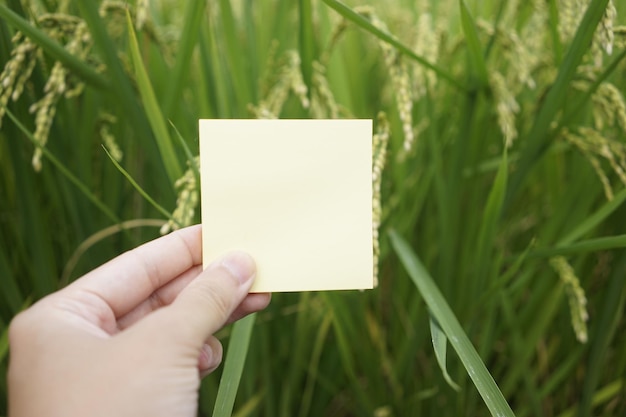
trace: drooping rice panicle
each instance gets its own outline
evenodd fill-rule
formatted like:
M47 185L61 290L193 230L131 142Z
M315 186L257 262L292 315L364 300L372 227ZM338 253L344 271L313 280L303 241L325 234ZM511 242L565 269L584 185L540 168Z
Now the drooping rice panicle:
M117 123L117 118L109 113L102 113L100 117L101 121L99 133L104 145L111 155L117 162L121 162L123 157L123 152L120 147L117 141L111 131L111 126Z
M37 61L37 56L39 49L30 39L24 37L21 32L17 32L14 36L12 40L14 47L11 53L11 58L5 65L3 70L0 74L0 127L2 126L2 122L9 100L17 101L20 97L24 90L25 84L30 77Z
M516 115L520 110L519 105L512 93L507 87L507 84L503 76L498 72L492 72L490 75L490 81L496 105L496 111L498 118L498 123L504 137L504 143L507 148L511 147L518 134L516 126Z
M286 51L284 64L278 70L277 80L269 90L266 97L262 99L258 105L250 105L248 109L258 118L273 119L278 118L290 92L293 92L300 101L302 107L306 109L310 106L308 95L308 89L303 80L300 65L300 57L295 50Z
M199 202L199 185L197 182L196 173L200 168L199 156L196 156L191 162L197 166L195 168L190 166L185 172L182 177L176 181L175 186L178 193L176 207L172 213L172 218L168 219L167 223L162 226L160 230L160 234L166 234L174 230L193 224L195 212Z
M580 282L573 269L564 257L558 256L550 259L550 263L553 268L558 274L565 288L566 294L569 302L572 324L577 340L582 343L586 343L588 338L587 323L589 316L587 310L587 301L584 290L581 288Z
M381 191L382 175L386 159L387 146L389 141L390 133L389 124L385 114L382 112L377 115L377 127L372 139L372 164L372 176L373 198L372 204L373 210L373 222L372 226L373 240L374 266L374 278L375 286L378 286L378 264L380 252L379 231L382 213L381 196Z

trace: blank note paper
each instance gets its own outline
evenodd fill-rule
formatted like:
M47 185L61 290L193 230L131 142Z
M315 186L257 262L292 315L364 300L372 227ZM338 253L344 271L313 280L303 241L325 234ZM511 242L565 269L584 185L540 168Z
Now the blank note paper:
M373 288L372 211L372 120L200 120L201 196L203 232L203 261L205 266L233 248L249 252L257 263L257 276L251 292L272 292L365 289Z

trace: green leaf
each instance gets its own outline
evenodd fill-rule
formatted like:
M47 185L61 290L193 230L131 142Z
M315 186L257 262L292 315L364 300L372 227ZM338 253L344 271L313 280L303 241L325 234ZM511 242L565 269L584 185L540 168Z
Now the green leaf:
M564 115L560 123L560 127L569 125L570 123L575 121L579 116L581 111L588 105L593 95L601 84L615 71L623 59L626 58L626 48L618 54L614 58L601 74L596 77L593 82L581 97L577 99Z
M356 361L355 356L351 348L353 339L355 341L359 334L356 323L351 315L350 311L344 300L337 297L337 294L330 292L323 292L322 295L330 307L332 314L332 323L334 332L337 339L337 349L340 355L344 371L350 381L352 389L361 411L370 410L373 406L370 398L365 391L358 377Z
M546 258L556 256L564 256L574 254L595 252L621 248L626 248L626 234L623 235L609 236L581 241L576 243L549 248L539 248L528 253L528 258Z
M531 129L527 136L528 142L515 174L512 178L508 196L513 197L525 180L530 170L552 143L546 142L549 138L550 125L563 106L570 88L570 84L582 59L589 47L597 26L605 11L609 0L592 0L589 5L560 67L555 81L548 91L545 99L540 107Z
M228 63L229 74L227 75L232 78L231 82L235 91L238 111L241 117L247 110L247 105L252 102L254 89L247 76L249 62L243 59L244 55L241 53L243 40L238 36L235 18L232 8L230 0L219 0L219 8L220 12L219 16L220 22L223 26L224 34L223 40L225 48L219 52L225 56ZM223 55L220 59L224 59Z
M222 375L220 382L213 413L213 417L231 417L238 388L240 382L253 328L254 323L256 319L256 314L252 314L234 323L233 329L227 352Z
M441 78L445 79L452 85L460 90L466 90L466 87L454 78L451 74L439 67L431 63L424 58L418 55L392 35L382 30L375 26L367 19L340 1L336 0L323 0L327 5L337 11L344 18L377 37L379 39L395 47L400 52L406 55L419 63L423 66L435 72Z
M116 168L120 171L137 191L156 209L167 218L175 222L171 214L154 200L132 177L119 163L109 152L103 144L103 149Z
M323 320L319 326L317 333L315 337L311 357L308 368L308 374L301 397L299 417L304 417L310 414L310 409L315 385L315 381L318 375L320 367L319 365L325 342L332 320L332 314L328 313L324 315Z
M623 204L626 199L626 189L622 189L619 193L615 195L613 199L604 204L600 209L586 217L586 219L567 235L560 239L556 246L561 246L569 244L577 240L584 235L589 232L604 220L612 213Z
M9 326L6 326L3 330L1 335L0 336L0 362L4 360L5 357L9 350L8 335Z
M64 176L72 183L98 208L111 220L115 223L121 223L121 220L115 215L111 209L107 206L78 178L44 146L43 148L39 143L20 121L15 116L11 111L7 109L6 114L33 144L37 148L41 149L42 153L61 173Z
M114 96L115 102L120 104L122 111L129 120L132 120L132 124L136 134L140 141L144 143L151 139L152 135L146 117L138 103L134 88L125 70L119 54L118 48L107 31L106 25L99 13L99 3L90 1L81 1L75 3L81 12L81 16L89 26L90 32L94 42L95 49L99 51L106 66L106 71L111 80L109 93Z
M2 302L9 307L12 313L18 313L20 306L23 302L23 297L18 284L18 277L15 276L15 272L11 270L10 264L8 258L9 254L2 251L0 251L0 274L3 280L0 291L2 295L1 302Z
M478 282L483 282L487 274L488 267L490 256L490 250L492 247L496 232L498 223L500 219L505 196L508 177L508 168L507 151L505 149L501 159L499 168L490 191L483 214L481 225L478 235L478 242L476 251L477 267L478 275L476 278Z
M172 186L174 186L176 180L182 176L182 170L178 160L176 154L167 126L160 109L148 75L143 63L133 25L129 14L127 11L127 27L129 38L130 55L134 66L137 83L147 116L153 131L160 154Z
M433 316L439 323L459 357L492 415L497 416L514 416L513 412L472 344L446 301L427 271L406 241L395 231L391 229L390 236L393 249L399 257L403 265L424 299Z
M614 267L603 298L598 304L598 316L594 325L590 339L591 345L586 367L587 371L584 379L577 417L582 417L592 415L591 411L594 395L597 391L597 386L602 379L602 372L607 363L605 358L610 350L610 345L623 318L624 306L626 302L626 287L623 282L626 274L626 252L622 251L618 256L619 263Z
M179 143L183 149L189 165L193 172L196 180L196 184L200 184L200 172L198 164L195 163L195 159L190 149L185 140L182 136L179 131L174 124L170 120L170 124L174 130Z
M470 74L472 80L476 83L476 87L481 88L488 85L488 74L484 54L479 41L476 25L464 1L460 0L459 3L461 15L461 21L464 34L468 49L468 54L471 71Z
M446 335L435 318L431 314L430 319L430 324L431 336L435 355L443 376L447 383L456 391L460 391L460 387L453 381L448 372L446 364L447 346L447 339Z
M184 23L180 39L178 43L178 51L172 73L168 78L170 81L165 96L163 107L163 113L169 115L175 102L176 104L182 94L182 88L184 81L188 78L188 74L191 63L192 54L197 41L207 1L203 0L186 1L186 9Z

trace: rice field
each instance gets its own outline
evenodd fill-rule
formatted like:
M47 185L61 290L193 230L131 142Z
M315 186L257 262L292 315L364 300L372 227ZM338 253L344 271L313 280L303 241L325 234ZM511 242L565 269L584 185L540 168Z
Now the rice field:
M378 288L368 292L276 293L268 309L219 332L226 349L226 363L202 383L200 401L201 416L480 416L626 416L626 148L626 3L620 0L430 0L350 1L157 0L72 2L65 0L7 0L0 3L0 369L5 374L8 361L7 325L17 312L125 250L177 228L199 222L198 118L373 118L373 182ZM6 381L0 378L0 416L6 415Z

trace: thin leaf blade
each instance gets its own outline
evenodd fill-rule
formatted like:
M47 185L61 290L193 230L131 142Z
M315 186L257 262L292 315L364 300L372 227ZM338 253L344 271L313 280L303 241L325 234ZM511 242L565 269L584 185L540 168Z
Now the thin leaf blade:
M152 128L157 145L167 173L172 185L182 176L182 170L175 151L166 123L159 106L148 75L142 60L134 28L129 13L127 13L127 28L129 36L129 43L130 53L134 68L138 87L145 107L146 114Z
M460 0L461 22L468 49L468 54L471 71L471 77L477 88L482 88L488 84L488 74L483 51L478 38L478 33L475 22L468 9L464 1Z
M435 318L431 314L430 319L431 338L436 358L445 381L456 391L460 391L460 387L451 378L447 370L446 361L448 340L446 335Z
M421 56L417 55L413 50L402 43L395 37L383 31L374 25L368 20L340 1L336 0L323 0L327 5L335 10L347 20L377 37L379 39L395 47L400 52L406 55L419 63L425 67L433 71L440 77L447 80L450 84L462 91L466 90L466 87L445 70L433 64Z
M390 236L393 249L399 257L403 265L424 299L428 307L445 332L467 371L492 415L512 417L514 414L491 375L485 366L477 352L441 293L427 271L406 241L396 232L392 230Z
M252 314L234 323L232 334L228 347L224 368L220 382L213 413L213 417L231 417L238 388L240 382L253 328L254 323L256 319L256 314Z

